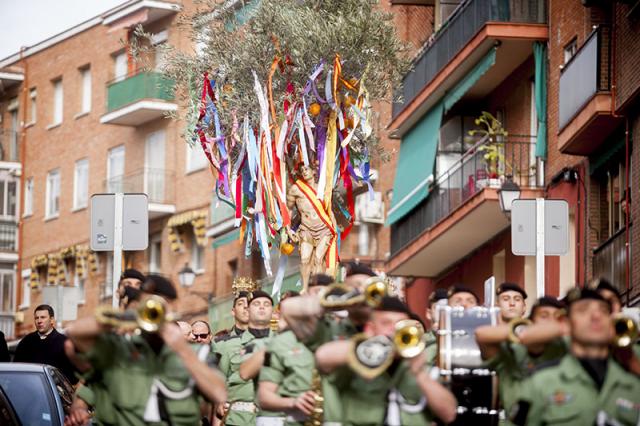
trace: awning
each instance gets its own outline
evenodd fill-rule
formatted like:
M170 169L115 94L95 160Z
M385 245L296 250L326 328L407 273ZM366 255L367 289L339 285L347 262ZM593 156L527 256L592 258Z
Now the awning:
M181 251L182 243L178 233L177 228L189 224L193 226L194 236L198 245L204 247L206 243L206 228L207 209L203 210L195 210L177 214L171 217L167 223L168 231L168 239L170 243L170 247L172 251L177 252Z
M428 195L430 190L429 185L435 181L434 170L441 123L443 114L453 107L465 94L495 63L497 48L494 47L474 66L472 70L461 79L418 123L406 134L401 143L394 184L392 205L385 224L390 225L398 221L421 203Z
M593 155L589 157L589 171L591 175L598 173L612 158L625 149L625 140L624 133L620 134L616 132L616 135L608 139L603 145L603 149L602 149Z
M535 96L535 105L538 124L537 125L536 157L546 159L547 153L547 124L546 120L547 114L547 61L546 44L539 42L535 42L533 46L535 66L534 86Z

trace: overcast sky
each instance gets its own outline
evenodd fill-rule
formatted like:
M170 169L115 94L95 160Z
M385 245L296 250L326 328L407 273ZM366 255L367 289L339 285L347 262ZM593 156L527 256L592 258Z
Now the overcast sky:
M0 0L0 60L18 52L21 46L31 46L76 25L94 17L127 0Z

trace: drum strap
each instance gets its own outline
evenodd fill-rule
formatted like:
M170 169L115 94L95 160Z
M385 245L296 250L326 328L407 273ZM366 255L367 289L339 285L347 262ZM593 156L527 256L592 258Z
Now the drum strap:
M415 414L423 411L426 406L426 399L423 395L416 405L407 404L407 402L397 389L393 388L388 394L387 417L386 415L385 425L390 426L402 426L401 417L401 411L403 411L411 414Z

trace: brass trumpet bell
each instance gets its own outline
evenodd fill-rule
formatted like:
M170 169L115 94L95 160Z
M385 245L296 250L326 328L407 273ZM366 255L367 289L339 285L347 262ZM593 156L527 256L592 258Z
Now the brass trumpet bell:
M137 312L137 321L140 328L145 331L151 333L157 332L164 322L168 320L166 305L163 300L155 296L151 296L143 301Z
M396 325L396 329L393 340L397 353L404 358L413 358L419 355L425 349L426 345L424 337L424 329L414 320L401 320Z
M341 309L365 303L374 308L380 305L383 299L388 293L386 284L383 279L377 277L373 277L366 281L364 292L361 292L356 289L346 285L338 283L327 286L320 298L320 305L326 309Z
M378 277L371 277L367 282L364 293L365 302L372 307L377 307L382 303L382 299L388 294L387 285L384 280Z
M613 324L615 333L613 343L615 347L625 348L631 345L638 340L639 332L637 323L630 317L621 314L613 317Z

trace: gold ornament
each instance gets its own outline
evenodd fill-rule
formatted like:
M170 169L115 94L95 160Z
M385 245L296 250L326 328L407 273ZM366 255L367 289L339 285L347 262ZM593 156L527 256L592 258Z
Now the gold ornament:
M280 245L280 252L283 254L288 256L289 255L294 252L295 247L290 243L285 243Z
M232 286L232 290L233 294L237 297L240 292L251 292L259 289L260 287L254 280L248 277L236 277L233 281Z
M321 106L317 103L312 103L309 107L309 113L314 117L319 115L321 111Z

